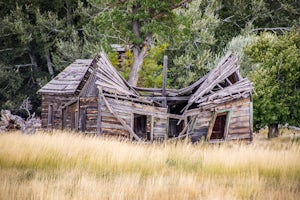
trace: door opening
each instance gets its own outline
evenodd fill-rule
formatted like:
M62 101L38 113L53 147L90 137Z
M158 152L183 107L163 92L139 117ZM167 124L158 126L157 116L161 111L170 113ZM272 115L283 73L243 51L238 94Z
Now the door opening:
M150 123L150 117L146 115L134 114L134 130L135 134L141 138L141 139L146 140L150 140L150 134L151 130Z
M218 113L213 126L212 133L210 137L210 139L225 139L225 133L226 121L228 113L229 112L224 112L222 113Z

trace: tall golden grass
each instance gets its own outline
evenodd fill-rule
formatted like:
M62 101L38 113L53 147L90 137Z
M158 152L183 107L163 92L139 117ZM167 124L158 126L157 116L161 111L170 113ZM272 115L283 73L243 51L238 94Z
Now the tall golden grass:
M292 140L256 140L252 144L240 143L230 143L214 145L207 144L171 143L142 144L95 137L90 137L68 132L57 131L50 133L40 132L34 135L23 135L18 132L0 134L0 199L300 199L300 143Z

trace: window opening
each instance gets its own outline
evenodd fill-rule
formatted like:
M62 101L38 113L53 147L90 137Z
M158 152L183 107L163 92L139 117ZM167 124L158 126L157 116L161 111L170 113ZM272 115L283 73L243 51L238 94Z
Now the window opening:
M223 112L225 113L221 113L217 114L217 116L213 126L212 133L210 139L225 139L225 133L226 121L228 112Z
M134 114L134 130L135 134L139 136L142 139L146 140L150 140L150 136L151 128L150 116L137 114Z
M53 105L49 105L48 110L48 125L52 126L53 124Z
M177 124L179 121L179 119L170 118L169 121L168 136L169 138L176 137L177 137L182 130L183 130L184 126L184 120L180 120L182 121L177 125Z

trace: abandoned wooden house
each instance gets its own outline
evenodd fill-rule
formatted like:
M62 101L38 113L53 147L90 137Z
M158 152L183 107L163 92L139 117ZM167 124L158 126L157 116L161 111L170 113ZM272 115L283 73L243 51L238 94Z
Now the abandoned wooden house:
M203 139L211 142L238 139L252 139L252 103L251 92L253 88L252 83L246 78L240 76L237 56L229 52L213 70L190 86L181 89L145 88L132 87L117 72L104 53L100 53L92 60L77 60L69 66L38 91L42 94L42 128L68 129L101 135L113 135L130 138L136 140L161 140L171 138L178 138L189 137L193 142Z

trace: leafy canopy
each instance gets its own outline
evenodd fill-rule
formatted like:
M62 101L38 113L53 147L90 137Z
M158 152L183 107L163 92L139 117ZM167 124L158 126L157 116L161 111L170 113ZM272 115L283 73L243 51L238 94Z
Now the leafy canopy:
M249 46L245 51L247 55L249 55L254 63L258 64L256 69L250 74L250 78L254 83L255 87L254 102L254 121L256 129L272 124L286 124L299 125L300 117L300 56L299 52L300 48L300 34L299 30L294 30L281 36L277 36L269 33L263 33L256 42Z

